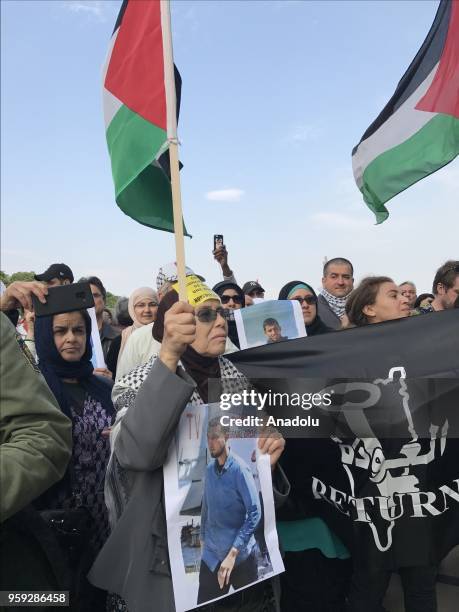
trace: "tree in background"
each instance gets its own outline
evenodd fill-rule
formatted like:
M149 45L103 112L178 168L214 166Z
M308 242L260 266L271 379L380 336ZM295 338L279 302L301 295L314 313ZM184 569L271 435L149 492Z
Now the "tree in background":
M119 296L117 296L108 291L106 293L106 306L111 309L115 307L117 302L119 298Z
M6 286L15 281L30 281L34 280L35 271L25 272L19 271L9 275L3 271L0 271L0 278Z

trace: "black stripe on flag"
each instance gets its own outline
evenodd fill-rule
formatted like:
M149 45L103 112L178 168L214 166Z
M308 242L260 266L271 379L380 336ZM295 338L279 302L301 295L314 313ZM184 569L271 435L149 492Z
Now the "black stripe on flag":
M440 59L445 45L452 7L451 0L441 0L433 23L427 36L417 54L398 84L396 90L387 104L375 120L364 133L359 143L354 147L352 154L354 155L360 143L377 131L382 124L386 122L395 111L405 102L427 77Z
M113 35L116 31L120 26L129 1L130 0L123 0L123 2L118 15L113 32Z

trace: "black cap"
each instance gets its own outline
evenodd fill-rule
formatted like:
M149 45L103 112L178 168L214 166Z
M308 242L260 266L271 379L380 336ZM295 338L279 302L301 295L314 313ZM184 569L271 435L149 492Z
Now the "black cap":
M49 282L51 279L56 278L63 280L68 279L72 284L74 280L74 277L70 267L65 264L61 263L57 263L49 266L47 270L41 274L36 275L34 276L35 280L40 281Z
M244 284L242 289L245 294L249 294L254 291L256 290L261 292L265 292L265 291L260 284L256 281L249 281Z

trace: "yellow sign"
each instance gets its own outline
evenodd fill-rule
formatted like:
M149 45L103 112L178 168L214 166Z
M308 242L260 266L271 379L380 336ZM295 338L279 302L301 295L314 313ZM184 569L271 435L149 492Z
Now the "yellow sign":
M186 276L186 289L188 301L193 307L195 307L208 300L215 300L220 301L219 296L213 291L196 276L194 275ZM172 285L174 289L178 294L178 282Z

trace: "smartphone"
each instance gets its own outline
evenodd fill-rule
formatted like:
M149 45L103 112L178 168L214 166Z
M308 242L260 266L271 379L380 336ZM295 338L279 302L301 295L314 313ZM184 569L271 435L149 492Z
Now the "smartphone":
M214 234L214 251L224 246L224 239L223 235L216 234L215 236Z
M66 285L50 287L44 304L33 294L32 299L35 316L38 317L54 315L72 311L88 309L94 306L94 301L89 283L84 282Z

